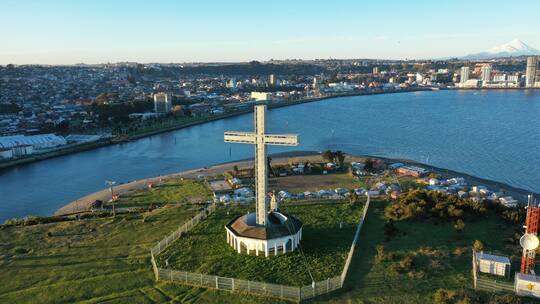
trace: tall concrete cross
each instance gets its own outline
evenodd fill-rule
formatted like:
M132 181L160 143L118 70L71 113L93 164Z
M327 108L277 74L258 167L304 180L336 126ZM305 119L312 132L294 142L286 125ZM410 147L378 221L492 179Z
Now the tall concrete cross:
M256 188L256 225L267 226L268 203L267 194L267 168L266 145L294 146L298 145L298 136L293 134L288 134L278 135L265 133L265 123L266 105L255 105L254 126L256 132L242 132L228 131L224 133L224 138L225 142L236 143L251 144L255 144L255 172L256 176L255 180Z

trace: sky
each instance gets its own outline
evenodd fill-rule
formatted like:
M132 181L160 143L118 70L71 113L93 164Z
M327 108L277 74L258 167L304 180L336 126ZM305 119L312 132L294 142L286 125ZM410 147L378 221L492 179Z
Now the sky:
M174 63L191 62L232 62L256 60L285 59L371 58L376 59L417 59L459 56L482 51L518 38L534 48L540 49L540 0L513 1L501 0L406 1L278 0L269 1L217 0L146 0L0 0L0 64L61 64L118 62L122 61Z

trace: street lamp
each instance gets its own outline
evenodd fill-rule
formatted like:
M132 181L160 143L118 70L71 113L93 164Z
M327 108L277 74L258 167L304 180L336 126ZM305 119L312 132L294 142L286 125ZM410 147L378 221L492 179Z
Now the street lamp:
M111 195L111 199L113 210L113 217L115 217L115 196L113 190L113 186L117 184L117 182L115 181L108 181L108 180L104 182L109 186L109 187Z

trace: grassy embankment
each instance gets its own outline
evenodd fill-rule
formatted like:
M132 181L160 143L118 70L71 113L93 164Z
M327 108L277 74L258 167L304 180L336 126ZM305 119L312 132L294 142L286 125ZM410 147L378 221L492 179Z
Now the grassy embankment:
M202 200L204 201L211 200L213 196L212 192L203 181L199 181L174 179L169 179L156 188L152 189L139 190L122 196L115 202L117 207L146 207L150 205L161 206L168 204L189 203L198 203Z

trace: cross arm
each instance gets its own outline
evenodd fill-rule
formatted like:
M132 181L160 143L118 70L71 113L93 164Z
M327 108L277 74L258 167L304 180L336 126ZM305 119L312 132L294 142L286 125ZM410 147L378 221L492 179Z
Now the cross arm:
M255 142L255 134L251 132L244 132L228 131L224 133L224 142L237 143L254 144Z
M293 146L297 146L298 144L298 135L294 134L284 134L280 135L272 134L267 134L264 136L264 140L265 144L272 145Z

